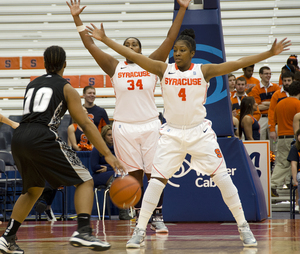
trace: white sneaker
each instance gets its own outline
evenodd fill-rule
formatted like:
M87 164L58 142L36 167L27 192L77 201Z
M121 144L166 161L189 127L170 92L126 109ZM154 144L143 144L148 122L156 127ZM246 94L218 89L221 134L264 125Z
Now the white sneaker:
M295 211L298 212L299 212L299 205L296 205L295 207Z
M126 246L126 248L139 248L144 246L145 244L144 239L146 235L146 234L145 230L141 229L136 227L134 230L132 237L127 243Z
M240 226L238 226L238 230L240 234L240 239L243 241L243 245L247 247L253 246L257 246L257 242L253 234L250 229L249 225L246 221Z
M157 233L167 233L169 232L168 229L164 223L163 218L163 217L164 216L156 214L158 215L156 215L152 216L151 226L151 230L153 230Z
M0 238L0 251L1 253L12 254L24 254L24 251L16 244L15 239L16 241L16 236L14 235L12 236L6 238L6 240L3 236L1 237Z

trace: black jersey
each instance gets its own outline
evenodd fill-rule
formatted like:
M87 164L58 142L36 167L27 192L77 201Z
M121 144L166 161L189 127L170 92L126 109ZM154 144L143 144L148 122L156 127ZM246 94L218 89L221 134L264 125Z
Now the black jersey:
M57 74L45 74L35 79L31 82L27 86L24 98L23 111L23 117L21 123L38 123L44 125L49 126L51 130L56 131L60 123L62 117L65 113L67 109L67 104L64 95L63 90L68 81Z

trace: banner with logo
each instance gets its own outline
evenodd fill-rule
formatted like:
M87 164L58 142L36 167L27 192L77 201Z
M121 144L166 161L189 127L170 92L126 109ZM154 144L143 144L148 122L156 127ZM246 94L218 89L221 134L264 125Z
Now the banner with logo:
M271 195L270 190L271 190L270 183L271 176L270 163L270 147L269 140L260 141L258 140L254 140L250 141L243 141L245 147L248 153L251 160L257 171L261 181L268 211L268 217L272 217Z

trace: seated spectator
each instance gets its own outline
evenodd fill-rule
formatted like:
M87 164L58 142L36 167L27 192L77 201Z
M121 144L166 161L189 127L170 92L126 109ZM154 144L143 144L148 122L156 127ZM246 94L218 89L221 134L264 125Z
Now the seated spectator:
M295 136L296 142L291 148L291 149L287 158L288 161L291 162L291 173L293 181L293 185L298 188L297 198L295 210L299 212L299 207L300 201L299 196L300 198L300 187L299 189L300 183L300 167L299 163L300 157L299 159L300 149L300 130L299 128L296 132Z
M68 145L72 147L73 150L78 151L91 151L92 149L92 145L89 141L81 128L77 123L72 123L68 128ZM87 115L88 113L85 107L83 107L83 108Z
M229 86L230 98L232 95L235 91L236 78L234 74L230 73L228 75L228 82Z
M241 102L240 116L239 129L239 135L240 139L242 138L242 134L244 134L245 140L260 140L260 127L258 122L253 116L254 111L257 109L257 104L254 98L254 97L249 96L244 98L243 98Z
M14 129L16 129L19 125L20 124L16 122L11 120L10 119L6 117L1 114L0 115L0 122L1 122L10 126Z
M260 82L257 78L253 77L254 67L256 65L252 64L254 65L248 66L243 68L243 73L245 73L241 76L239 77L242 77L246 79L246 87L245 87L247 95L251 91L254 86L259 84Z
M246 80L244 77L240 77L236 79L236 85L235 83L236 90L233 94L231 98L232 108L232 115L238 119L239 121L240 117L240 108L241 102L244 97L248 96L245 90L246 86ZM260 120L261 114L259 109L258 106L256 110L253 114L253 115L258 122Z
M105 185L109 187L115 178L114 175L114 171L111 166L107 163L104 157L100 154L96 148L93 148L92 152L91 153L90 162L94 184L95 187L102 185ZM113 143L112 130L112 126L110 125L105 125L102 129L101 134L104 140L114 156L114 150ZM122 220L129 220L133 218L129 216L129 214L128 209L119 209L119 219Z
M288 72L295 74L296 70L294 65L288 64L287 64L283 66L281 70L281 73L279 79L279 86L282 86L283 84L283 79L282 75L285 73L290 73Z

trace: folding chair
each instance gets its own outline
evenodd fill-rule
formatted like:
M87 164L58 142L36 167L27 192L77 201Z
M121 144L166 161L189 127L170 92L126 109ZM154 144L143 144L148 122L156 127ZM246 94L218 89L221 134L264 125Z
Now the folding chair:
M6 217L6 199L7 181L7 176L5 170L5 163L1 158L0 161L0 170L1 176L4 175L4 178L1 177L0 182L0 204L3 206L0 206L0 210L3 216L3 220L5 223Z
M109 187L105 185L100 185L96 187L94 191L95 193L95 197L97 208L98 215L98 219L101 220L99 204L98 197L98 191L104 191L103 206L103 211L102 220L104 220L105 216L105 209L107 204L108 216L109 214L109 219L111 219L111 211L110 207L109 192Z
M296 199L296 195L297 187L293 186L293 179L291 176L290 189L290 219L295 219L295 211Z
M18 171L15 165L15 163L13 157L11 153L7 151L0 151L0 159L1 159L5 162L6 168L5 170L7 175L10 172L8 171L13 171L14 175L14 177L8 179L8 182L11 183L11 184L7 186L11 188L11 192L10 193L7 189L7 197L12 196L13 201L13 205L16 201L17 187L22 187L22 180L21 178L17 178L17 171ZM6 169L9 167L13 169L13 170Z

